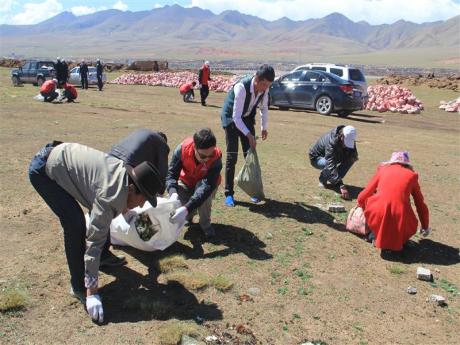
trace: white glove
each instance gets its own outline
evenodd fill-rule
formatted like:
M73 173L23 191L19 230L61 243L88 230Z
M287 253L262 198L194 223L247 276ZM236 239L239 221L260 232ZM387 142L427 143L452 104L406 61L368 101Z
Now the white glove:
M169 197L167 198L171 201L175 201L178 200L178 194L176 189L175 188L171 188L168 193L169 193Z
M88 314L90 315L93 321L100 323L102 323L104 318L103 308L100 296L98 294L94 294L86 297L86 306Z
M174 224L178 223L182 223L185 222L188 212L187 208L184 206L177 208L174 214L170 217L170 222Z
M429 226L427 229L423 229L423 228L419 231L422 236L425 237L429 236L431 234L432 230Z

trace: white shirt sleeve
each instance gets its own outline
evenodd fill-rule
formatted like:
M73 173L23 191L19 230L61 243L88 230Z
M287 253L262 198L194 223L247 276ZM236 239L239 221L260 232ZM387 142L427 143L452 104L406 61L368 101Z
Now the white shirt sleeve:
M245 99L246 97L246 91L244 85L241 83L237 83L234 87L234 92L235 96L234 98L233 113L232 117L236 127L246 136L250 131L244 123L242 119Z
M267 90L264 95L264 97L260 103L259 108L260 106L261 125L261 130L267 130L268 122L268 90Z

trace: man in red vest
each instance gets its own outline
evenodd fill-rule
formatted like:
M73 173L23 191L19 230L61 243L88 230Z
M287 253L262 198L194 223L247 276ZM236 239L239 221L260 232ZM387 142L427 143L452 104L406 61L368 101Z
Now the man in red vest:
M216 139L210 128L203 128L196 132L192 138L187 138L175 148L166 179L166 186L170 200L180 200L182 206L177 209L170 219L171 223L178 223L188 220L190 225L197 210L199 215L199 224L204 233L207 238L214 236L215 232L211 224L211 212L212 200L221 181L220 173L222 168L222 154L220 149L216 145Z
M199 71L199 78L200 90L201 102L202 106L206 106L206 98L208 97L209 93L209 89L208 82L212 80L210 77L210 74L209 61L205 61L205 62Z
M196 82L194 81L192 82L186 83L181 86L179 90L181 95L183 95L183 101L185 102L189 102L193 101L195 94L194 96L194 92L193 88L196 86Z
M56 91L57 83L57 79L51 79L53 80L48 80L43 83L40 87L40 94L44 97L44 101L47 102L51 102L59 96L59 95Z
M64 96L67 100L67 102L72 102L77 98L78 94L76 88L71 84L66 82L66 83L63 84L64 92Z

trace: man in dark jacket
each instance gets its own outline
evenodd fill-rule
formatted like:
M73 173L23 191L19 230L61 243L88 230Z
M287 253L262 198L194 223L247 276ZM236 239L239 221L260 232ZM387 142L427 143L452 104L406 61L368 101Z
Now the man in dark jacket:
M261 120L261 136L264 141L268 136L267 126L268 120L268 90L275 77L274 69L270 66L265 64L260 66L255 75L245 77L238 81L228 93L223 105L221 115L222 126L225 131L227 148L225 179L225 206L234 207L234 181L235 167L238 156L238 141L240 139L244 157L245 157L250 147L256 149L255 128L255 122L256 110L259 105ZM254 197L250 199L256 203L260 201Z
M348 190L342 180L354 163L358 159L358 155L355 142L356 136L356 129L352 126L347 126L341 125L324 134L314 145L310 147L309 154L310 162L313 167L322 170L319 179L319 187L335 186L339 186L342 199L350 199Z
M67 82L69 77L69 68L67 63L64 58L61 59L62 65L62 78L63 82L62 84Z
M88 74L89 72L88 67L84 59L82 62L81 61L79 72L81 80L81 88L84 89L88 89Z
M199 72L198 78L200 86L200 90L201 102L202 106L206 106L206 98L208 97L209 93L209 89L208 82L212 80L210 76L210 70L209 65L210 65L209 61L205 61L205 62L200 69Z
M103 82L102 78L103 74L103 70L104 68L100 60L101 59L97 59L96 69L97 71L97 75L98 87L99 91L102 91L103 86Z
M188 138L176 147L171 160L166 181L166 185L170 200L179 200L183 206L177 209L170 220L173 223L180 223L188 220L190 224L197 209L200 217L199 222L201 228L207 237L211 237L215 235L215 231L211 224L211 212L212 200L214 197L221 180L220 172L222 168L221 151L216 145L216 139L212 131L208 128L203 128L195 133L193 138Z
M56 74L56 78L58 82L58 85L61 85L65 83L66 82L64 72L64 67L62 61L60 57L57 57L55 67Z

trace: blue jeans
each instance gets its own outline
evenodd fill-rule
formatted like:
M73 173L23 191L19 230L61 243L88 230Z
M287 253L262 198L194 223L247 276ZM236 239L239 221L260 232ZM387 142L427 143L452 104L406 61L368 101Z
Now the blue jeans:
M86 248L86 224L83 212L77 201L67 192L54 181L49 178L45 170L46 162L51 151L56 145L56 141L45 146L35 155L30 164L29 169L29 176L31 183L35 189L51 209L58 217L63 227L65 251L71 278L71 284L74 291L85 291L84 280L85 265L84 264L84 256Z
M319 179L321 183L326 184L328 180L329 182L330 177L330 173L329 172L327 168L326 170L327 160L323 157L318 157L315 159L311 160L311 165L317 169L322 170ZM343 162L339 163L337 167L337 171L340 178L341 179L343 179L347 173L354 163L354 159L348 159Z

